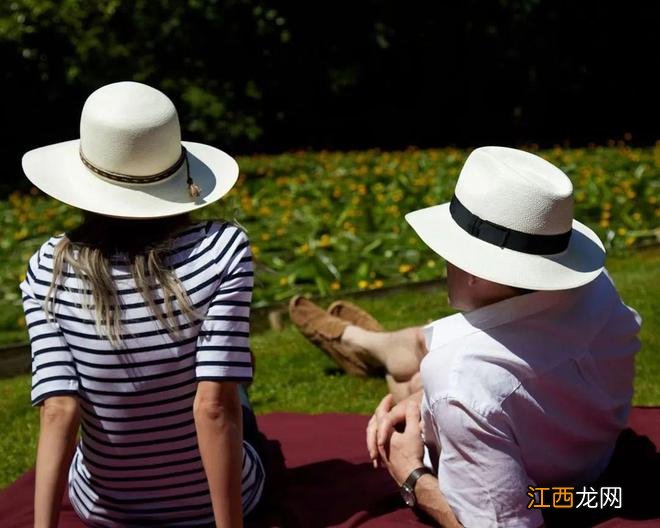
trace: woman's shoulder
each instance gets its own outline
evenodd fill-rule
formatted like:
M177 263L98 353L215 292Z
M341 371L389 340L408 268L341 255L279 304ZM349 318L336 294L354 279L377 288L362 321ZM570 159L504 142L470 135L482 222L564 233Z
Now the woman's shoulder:
M25 271L25 280L30 283L43 284L48 283L52 274L53 253L57 244L65 234L62 234L50 236L47 240L43 241L33 252L30 256L27 263Z
M53 253L55 249L60 242L65 236L65 233L61 233L59 234L51 236L42 243L31 256L30 261L35 260L38 262L47 261L52 261L53 257Z
M247 243L248 239L247 230L235 221L230 221L222 219L208 220L207 237L213 239L214 243L224 247L228 244L232 245L236 242L243 243Z
M183 236L179 235L174 243L174 251L178 253L177 249L181 250L185 257L186 261L194 260L197 266L209 259L222 266L226 266L235 254L244 250L249 243L245 229L237 223L222 219L209 219L198 223L187 229L189 234Z

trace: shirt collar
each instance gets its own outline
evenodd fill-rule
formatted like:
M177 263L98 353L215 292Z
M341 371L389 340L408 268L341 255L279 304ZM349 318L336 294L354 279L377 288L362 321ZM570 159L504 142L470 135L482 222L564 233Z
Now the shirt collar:
M581 288L576 288L568 290L537 291L513 297L464 313L459 313L439 319L427 325L423 329L427 347L429 351L455 339L479 330L484 330L497 327L541 312L551 308L555 309L570 305L578 294Z

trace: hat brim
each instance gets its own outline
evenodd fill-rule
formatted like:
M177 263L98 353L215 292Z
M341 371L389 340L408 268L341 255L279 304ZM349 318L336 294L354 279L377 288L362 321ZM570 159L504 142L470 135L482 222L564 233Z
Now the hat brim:
M226 195L237 181L239 170L236 161L223 151L205 144L181 141L187 150L190 175L202 191L198 197L192 198L188 192L185 164L173 175L159 182L144 184L131 184L114 181L97 175L85 167L79 156L79 140L72 140L31 150L24 155L22 161L23 170L30 181L45 193L71 206L109 216L125 218L153 218L177 215L207 206Z
M534 255L503 248L483 241L467 233L453 220L449 210L449 202L408 213L405 218L420 237L431 249L450 263L471 274L490 281L521 288L537 290L557 290L575 288L594 280L602 271L605 260L605 250L601 241L593 231L583 224L574 219L569 244L564 252L554 255Z

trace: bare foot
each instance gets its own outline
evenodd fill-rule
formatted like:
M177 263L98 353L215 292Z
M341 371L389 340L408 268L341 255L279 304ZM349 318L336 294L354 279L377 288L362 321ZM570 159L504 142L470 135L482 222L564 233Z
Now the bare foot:
M345 329L341 337L342 342L361 348L384 366L387 372L395 382L408 382L419 370L419 365L426 352L425 342L420 327L412 327L393 332L371 332L350 324Z

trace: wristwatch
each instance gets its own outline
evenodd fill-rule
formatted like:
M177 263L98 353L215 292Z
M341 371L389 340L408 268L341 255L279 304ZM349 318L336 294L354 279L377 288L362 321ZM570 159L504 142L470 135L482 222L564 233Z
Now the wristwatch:
M412 508L416 505L417 500L414 491L417 480L422 476L426 474L434 474L427 466L422 466L412 471L406 481L401 485L400 490L401 495L406 505Z

